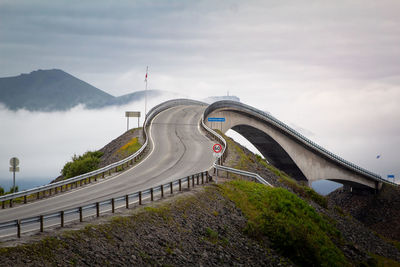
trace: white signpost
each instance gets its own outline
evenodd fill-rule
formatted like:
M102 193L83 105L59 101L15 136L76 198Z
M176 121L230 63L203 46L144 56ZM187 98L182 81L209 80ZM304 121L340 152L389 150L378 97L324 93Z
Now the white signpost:
M214 144L213 148L212 148L214 153L213 154L213 155L216 159L217 160L220 156L221 151L222 153L222 146L219 144ZM216 171L216 184L218 184L218 168Z
M10 172L13 172L13 186L12 191L15 192L15 172L19 172L19 166L18 168L19 163L19 159L15 157L14 157L10 159L10 163L11 167L10 168Z
M140 123L139 119L140 121L140 112L138 111L127 111L125 112L125 116L127 119L127 132L129 129L129 117L137 117L138 119L138 129L139 127Z

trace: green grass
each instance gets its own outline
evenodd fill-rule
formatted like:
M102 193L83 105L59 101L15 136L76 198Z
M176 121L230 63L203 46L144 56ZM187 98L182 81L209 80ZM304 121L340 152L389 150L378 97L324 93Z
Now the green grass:
M343 254L335 245L332 240L340 241L340 234L333 225L323 218L310 206L306 202L287 190L282 188L272 188L256 183L240 180L235 180L220 186L224 195L233 201L242 211L248 219L248 223L245 231L250 235L256 237L267 236L272 243L274 248L297 264L304 266L341 266L348 265Z

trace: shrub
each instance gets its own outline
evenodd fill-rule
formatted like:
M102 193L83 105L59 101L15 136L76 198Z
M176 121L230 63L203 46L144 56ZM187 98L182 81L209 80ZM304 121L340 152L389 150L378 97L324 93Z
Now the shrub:
M98 151L94 151L94 152L89 151L80 156L78 156L74 155L71 162L67 162L64 166L61 172L65 179L86 173L97 169L100 162L100 159L103 154L103 153Z
M326 220L322 217L309 205L294 194L283 188L272 188L259 184L241 180L235 180L221 186L223 193L237 205L248 218L248 222L246 232L254 237L267 236L274 248L300 266L342 266L347 263L343 254L333 243L332 239L340 240L340 233Z

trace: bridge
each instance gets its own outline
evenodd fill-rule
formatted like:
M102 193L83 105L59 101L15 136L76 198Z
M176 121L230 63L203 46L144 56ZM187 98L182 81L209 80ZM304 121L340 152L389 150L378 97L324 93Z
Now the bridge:
M218 101L207 107L204 113L205 122L209 127L219 129L224 133L230 129L239 133L252 143L272 165L285 172L297 180L307 182L310 186L312 182L320 180L329 180L343 184L347 188L363 189L368 188L379 190L386 181L378 175L371 172L345 160L330 152L313 142L279 120L269 114L242 103L231 101ZM225 122L211 122L206 119L211 117L221 117L225 118Z

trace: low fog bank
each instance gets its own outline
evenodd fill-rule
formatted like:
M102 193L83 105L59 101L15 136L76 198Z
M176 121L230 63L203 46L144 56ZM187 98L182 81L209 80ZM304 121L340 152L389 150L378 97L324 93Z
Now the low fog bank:
M12 175L9 171L9 161L11 157L18 157L20 161L20 172L16 173L16 184L22 189L45 184L60 175L60 171L66 162L75 154L79 155L89 150L95 150L99 149L126 131L127 127L127 120L125 116L125 111L140 111L142 116L139 121L141 127L144 120L144 101L137 101L126 105L94 110L89 110L82 106L78 106L68 111L62 112L32 112L21 110L15 112L7 110L4 106L0 106L0 120L1 124L0 133L0 185L8 190L12 182ZM147 110L160 103L177 96L165 95L148 100ZM137 128L137 118L130 118L130 128Z
M25 189L27 184L40 185L47 183L59 175L64 164L75 154L81 154L89 150L97 150L126 131L126 124L125 111L140 111L144 115L144 101L137 101L124 106L113 107L97 110L87 110L82 105L65 112L29 112L23 109L13 113L0 105L0 148L0 185L8 189L12 179L12 175L9 171L9 159L15 156L20 159L20 171L17 175L17 185ZM390 91L386 94L392 94L393 98L386 108L378 99L360 95L357 99L349 91L349 99L340 99L332 94L330 105L317 102L321 94L315 93L315 98L299 98L290 105L282 105L278 96L271 96L267 98L244 95L238 95L244 102L261 110L267 111L280 120L291 126L307 137L339 156L362 167L379 174L384 178L389 174L395 174L398 182L400 175L397 152L400 145L399 125L393 122L399 118L398 107L393 105L397 92ZM245 138L231 130L226 134L256 153L261 154ZM174 94L148 100L148 109L166 100L181 97ZM321 187L330 189L336 187L329 183L315 184L317 190ZM130 128L137 127L137 118L130 118ZM139 124L143 123L143 116ZM323 194L326 189L321 189Z

